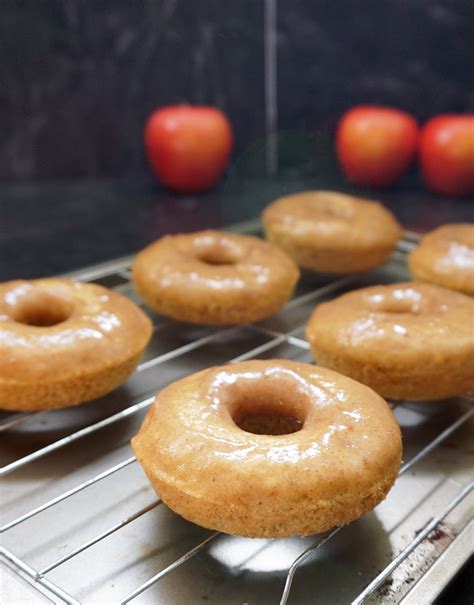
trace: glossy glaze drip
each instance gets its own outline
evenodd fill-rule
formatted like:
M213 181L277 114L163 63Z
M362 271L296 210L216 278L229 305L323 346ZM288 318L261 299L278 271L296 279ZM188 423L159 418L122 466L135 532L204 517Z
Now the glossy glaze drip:
M433 285L411 282L382 286L374 286L345 294L316 308L308 322L306 332L313 354L319 363L352 377L371 387L384 396L395 399L419 400L440 399L471 391L474 387L474 336L473 332L474 300L466 295Z
M410 255L408 260L412 276L416 281L432 283L470 295L474 297L474 223L460 223L458 224L447 224L436 229L424 236L421 242Z
M194 404L192 423L196 429L208 438L212 434L213 447L207 456L219 459L238 460L243 464L255 465L264 460L294 464L302 460L307 461L325 454L327 448L339 442L344 434L354 434L354 430L364 419L363 407L354 406L346 390L338 385L336 380L327 379L325 370L314 369L309 375L307 371L304 375L290 365L278 364L268 365L264 362L254 362L250 364L241 364L242 371L222 369L210 372L211 381L203 384L201 392ZM265 430L264 420L269 421L268 415L274 417L270 422L278 431L278 435ZM359 435L350 446L354 449L365 443L368 437ZM244 427L238 425L242 417L247 419ZM247 431L248 427L257 429Z
M86 368L99 367L127 357L144 346L149 337L150 329L148 320L130 301L102 287L92 284L84 284L65 279L48 278L37 280L8 282L0 285L0 356L2 360L0 367L0 378L10 379L18 374L31 380L41 380L47 376L77 373Z
M398 314L418 314L422 310L423 304L423 299L422 295L416 288L410 287L396 287L389 291L384 291L369 295L366 299L368 308L379 313Z
M446 253L436 260L436 269L443 271L459 269L464 270L474 270L474 248L465 244L452 241L448 243Z

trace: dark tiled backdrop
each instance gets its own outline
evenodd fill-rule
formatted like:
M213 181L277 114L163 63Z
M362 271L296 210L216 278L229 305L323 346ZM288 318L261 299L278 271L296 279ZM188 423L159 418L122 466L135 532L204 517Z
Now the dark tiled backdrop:
M146 115L157 105L180 102L217 104L229 114L237 136L233 171L260 175L265 169L265 112L276 99L279 120L269 128L278 128L279 172L324 176L326 183L340 179L331 151L332 133L339 114L354 103L371 102L396 105L414 112L421 119L440 112L472 110L474 105L471 32L474 10L471 0L285 0L141 0L114 0L90 2L78 0L0 0L0 179L9 180L65 179L87 177L138 176L147 172L140 136ZM265 72L276 61L277 85L268 80L265 100ZM270 31L277 47L263 50ZM277 19L268 21L272 6L276 6Z
M342 113L354 104L371 103L394 106L412 112L421 122L438 113L472 111L474 107L473 46L474 2L460 0L351 0L278 0L278 93L280 153L280 169L288 171L294 164L298 172L304 171L317 176L318 169L326 174L332 169L330 147L337 121ZM307 149L316 146L317 154L303 156Z
M0 61L0 179L64 178L92 176L120 176L144 172L145 166L142 145L142 128L147 115L158 105L180 102L217 104L230 115L236 127L236 152L239 156L251 142L264 141L263 3L253 0L139 0L82 1L78 0L13 0L1 2L0 27L1 56Z
M420 120L444 111L462 112L474 107L473 66L474 54L473 45L474 3L461 0L366 0L359 2L352 0L279 0L278 41L279 112L281 129L317 129L330 134L339 115L353 104L371 102L393 105L415 113Z

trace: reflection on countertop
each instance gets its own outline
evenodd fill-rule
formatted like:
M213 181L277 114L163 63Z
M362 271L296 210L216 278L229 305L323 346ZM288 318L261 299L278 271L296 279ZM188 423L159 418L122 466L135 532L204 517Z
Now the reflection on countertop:
M239 179L230 174L217 189L201 195L186 195L174 194L164 190L149 177L129 179L68 181L0 184L0 279L29 278L61 273L123 255L133 253L163 234L226 226L257 217L263 208L276 197L306 189L330 188L336 185L308 178L280 179ZM401 186L390 190L372 192L337 184L339 190L379 200L389 207L407 229L422 232L448 222L474 222L474 205L470 199L441 198L424 191L419 182L411 183L408 178Z

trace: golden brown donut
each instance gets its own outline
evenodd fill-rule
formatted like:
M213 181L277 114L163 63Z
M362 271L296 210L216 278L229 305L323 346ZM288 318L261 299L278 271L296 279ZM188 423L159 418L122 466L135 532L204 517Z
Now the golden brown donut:
M280 246L302 267L317 271L333 273L349 273L369 270L386 263L402 233L402 229L392 213L377 202L329 191L306 191L277 199L264 210L262 217L265 233L268 240Z
M30 411L65 407L82 403L106 394L122 383L135 368L151 336L151 322L137 306L125 297L98 285L75 282L69 279L47 278L29 281L19 280L0 283L0 408L5 410Z
M240 324L260 320L278 311L290 298L299 275L299 271L293 261L278 248L255 237L209 230L194 233L166 236L150 245L137 255L133 265L133 281L136 290L150 308L159 313L181 321L202 324Z
M474 390L474 300L462 294L436 286L411 282L369 287L345 294L336 299L318 306L308 321L306 333L317 362L362 382L387 398L406 400L425 400L442 399Z
M370 510L386 497L398 473L401 456L401 439L398 425L385 401L370 389L330 370L305 363L285 360L256 360L207 369L172 384L158 394L139 432L132 440L133 450L158 494L169 507L185 518L202 526L231 534L253 537L278 537L315 534L352 521Z
M458 224L447 224L436 229L424 236L421 242L409 257L409 265L413 279L417 281L433 283L474 296L474 224L462 223Z

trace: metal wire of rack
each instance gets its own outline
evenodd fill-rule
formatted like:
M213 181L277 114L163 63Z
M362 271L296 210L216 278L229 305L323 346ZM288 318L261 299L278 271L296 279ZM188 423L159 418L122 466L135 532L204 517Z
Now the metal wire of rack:
M278 317L243 328L210 329L203 334L165 350L153 351L136 370L137 382L141 374L184 359L183 374L188 371L186 359L204 356L202 352L205 347L214 345L222 338L240 339L242 351L225 361L240 361L270 354L282 346L290 346L299 354L306 355L309 347L302 334L308 311L318 302L365 283L359 276L333 280L327 278L309 279ZM65 586L52 579L51 573L158 508L162 502L155 497L152 501L87 539L80 540L77 545L42 565L35 567L15 552L16 548L0 546L0 554L10 567L51 599L67 603L81 603ZM146 388L146 396L128 400L93 422L86 421L82 426L25 453L6 460L0 469L0 476L7 479L37 463L47 464L54 456L61 456L68 446L84 443L89 438L115 426L127 419L140 418L152 402L154 391ZM451 484L450 498L442 504L436 503L437 510L399 551L388 563L380 566L359 593L347 600L359 604L368 601L384 583L452 512L472 493L474 486L472 479L462 483L458 479ZM6 536L61 504L66 505L74 496L105 484L106 480L133 466L136 461L135 457L128 456L19 514L13 506L13 516L0 526L0 532ZM223 537L218 531L208 534L158 571L139 581L118 599L120 603L128 603L192 560ZM467 396L458 399L457 404L461 406L461 412L417 450L401 468L399 477L404 476L431 455L474 416L473 399ZM290 597L296 572L344 532L345 528L337 528L305 546L287 567L280 588L279 605L285 605ZM113 287L124 294L133 296L130 283L130 258L125 258L72 275L79 279L96 281ZM400 244L392 262L394 269L391 274L386 268L368 277L367 284L382 280L393 281L403 268L406 254L413 246L416 236L409 234ZM37 423L51 411L20 414L5 414L0 420L0 433L7 435L20 431L31 422ZM157 342L168 330L171 334L177 326L159 319L155 329ZM255 222L243 226L240 231L253 233L259 230ZM462 517L456 535L466 529L466 520ZM394 410L406 408L406 413L412 413L406 404L393 405ZM243 329L253 346L249 347ZM448 542L456 540L453 534ZM118 602L114 596L110 602ZM20 504L25 506L25 497ZM11 453L7 445L6 454Z

